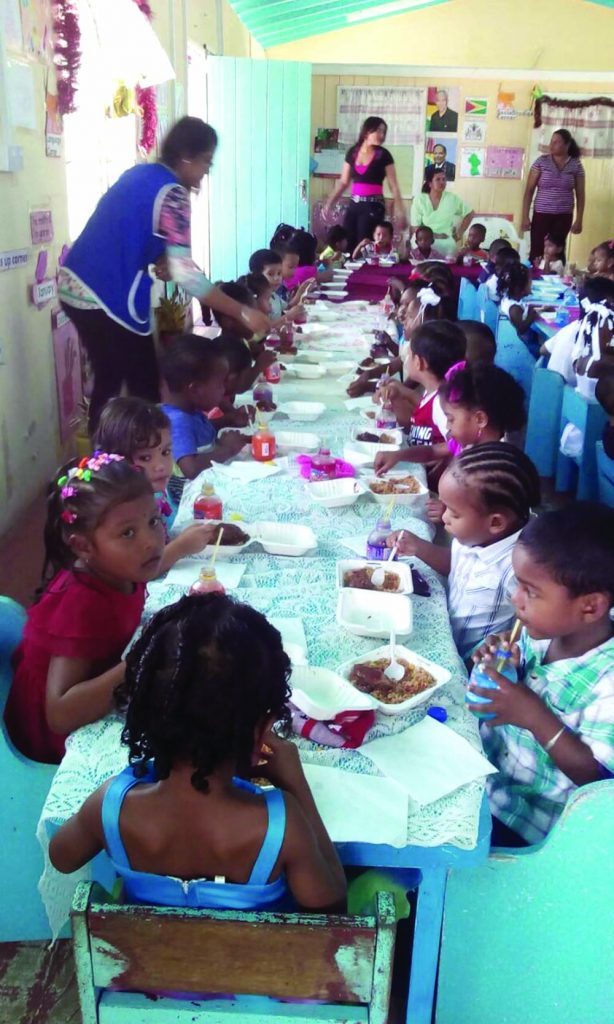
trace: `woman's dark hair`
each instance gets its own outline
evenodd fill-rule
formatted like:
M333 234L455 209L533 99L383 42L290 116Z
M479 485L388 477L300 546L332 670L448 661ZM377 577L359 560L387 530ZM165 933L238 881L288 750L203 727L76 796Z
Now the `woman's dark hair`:
M93 442L95 448L107 452L117 453L130 460L139 449L157 447L161 442L161 432L165 429L170 429L170 420L158 405L137 397L116 397L109 400L102 410Z
M565 587L574 598L591 593L606 593L614 601L614 509L596 502L578 501L557 510L547 511L529 522L517 541L530 553L532 560L548 569L557 583Z
M567 150L570 157L575 158L580 158L580 148L571 134L567 129L562 128L553 132L554 135L558 135L563 141L567 147Z
M459 320L458 324L466 337L466 347L465 358L468 364L480 362L493 363L496 353L496 341L494 333L487 324L474 320Z
M385 120L378 116L370 116L365 119L361 126L358 138L354 148L360 147L368 135L377 130L383 125L386 131L387 131L388 126Z
M265 267L272 265L279 265L282 261L281 255L276 251L272 249L259 249L250 256L249 263L249 271L253 274L262 274Z
M290 662L283 649L280 634L259 611L221 594L186 596L160 611L150 622L127 656L125 681L116 691L117 705L127 713L121 740L128 746L130 763L139 763L144 773L146 760L153 759L157 778L166 779L175 765L181 762L193 765L192 784L197 791L208 792L208 777L223 763L231 764L236 774L249 777L256 729L269 717L288 726Z
M455 372L439 389L440 397L453 405L459 405L472 410L481 410L486 413L490 425L495 427L503 434L521 429L526 421L524 391L509 373L491 363L474 363Z
M160 362L160 372L170 391L178 393L182 392L190 383L202 380L212 373L222 356L218 348L208 340L196 335L187 334L174 339L161 355Z
M445 179L445 171L441 168L437 168L434 164L430 164L425 168L424 175L424 182L422 188L422 193L430 193L433 180L436 174L443 174Z
M268 279L261 273L252 272L237 279L237 285L246 289L252 300L246 304L251 305L253 300L257 300L262 295L272 287Z
M290 239L296 230L293 226L284 223L280 223L275 230L270 241L270 248L277 251L279 244L286 244Z
M71 470L81 468L87 472L89 463L100 453L95 452L92 459L72 460L60 468L47 490L47 513L44 531L45 556L42 577L42 589L51 578L62 569L72 569L77 559L68 541L75 534L89 537L101 525L109 511L116 506L154 493L151 484L144 473L124 458L119 461L113 461L96 469L89 469L89 479L80 479L76 476L69 476Z
M342 225L334 225L327 231L326 239L327 245L333 247L345 239L347 241L348 237L347 232Z
M452 461L447 471L453 474L467 486L475 491L479 504L488 512L506 509L514 513L520 526L527 523L532 509L539 505L541 497L539 476L533 463L522 450L506 442L496 442L485 444L478 444L464 451Z
M523 291L526 287L530 280L530 270L520 262L515 260L505 262L498 277L497 288L497 294L501 297L506 295L513 298Z
M161 143L160 161L169 167L174 169L182 159L190 159L215 149L217 145L218 139L215 129L197 117L185 116L173 125Z
M439 380L443 380L447 371L456 363L463 359L465 352L465 336L456 323L445 320L430 320L418 327L410 341L411 350L415 355L424 359L429 370Z
M317 237L301 228L294 232L287 244L289 252L298 255L299 259L299 266L308 266L315 263L317 246Z

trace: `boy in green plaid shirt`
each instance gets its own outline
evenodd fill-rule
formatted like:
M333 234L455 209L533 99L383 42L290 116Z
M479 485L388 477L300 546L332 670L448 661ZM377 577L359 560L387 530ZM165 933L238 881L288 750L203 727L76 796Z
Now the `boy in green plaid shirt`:
M614 627L610 613L614 602L614 510L595 503L581 502L536 518L523 529L511 558L518 586L512 599L523 628L519 644L512 647L512 659L518 669L519 683L510 682L492 667L503 638L490 637L473 658L485 664L487 674L498 684L496 690L470 685L475 693L490 700L490 704L467 704L472 712L496 714L480 728L486 754L500 772L487 780L493 823L493 845L522 845L539 842L548 834L574 788L614 774Z

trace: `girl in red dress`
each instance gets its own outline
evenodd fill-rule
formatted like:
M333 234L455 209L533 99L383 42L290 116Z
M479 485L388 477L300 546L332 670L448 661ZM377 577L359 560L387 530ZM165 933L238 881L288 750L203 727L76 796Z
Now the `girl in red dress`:
M158 576L166 537L154 495L146 475L119 455L96 452L92 458L70 463L60 471L59 481L50 484L45 538L46 553L43 594L29 611L23 639L14 657L15 674L6 709L6 723L13 742L26 756L38 761L58 764L64 754L64 740L69 733L106 715L112 708L114 688L125 678L121 655L140 622L145 598L145 584Z

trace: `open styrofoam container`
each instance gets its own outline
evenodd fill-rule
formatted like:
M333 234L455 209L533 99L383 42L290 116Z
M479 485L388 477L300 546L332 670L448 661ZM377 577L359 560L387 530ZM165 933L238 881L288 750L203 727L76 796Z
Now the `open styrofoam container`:
M325 404L321 402L295 401L290 401L278 405L278 411L287 415L291 420L308 422L317 420L326 410Z
M377 410L374 404L372 408L360 409L359 412L360 416L369 422L375 430L375 424L377 416Z
M373 466L376 455L380 452L396 452L400 450L401 444L378 444L367 442L352 440L345 443L344 448L344 458L349 462L355 465ZM360 457L360 462L355 461L357 456Z
M317 539L310 527L298 524L274 522L256 522L252 528L252 536L254 540L259 542L267 553L272 554L298 557L317 547Z
M283 648L293 666L304 666L307 662L307 658L305 650L300 644L291 642L283 641Z
M311 718L322 721L328 721L344 711L373 710L378 703L370 696L361 692L344 678L329 669L312 667L307 665L300 665L293 668L290 682L292 702L302 711Z
M237 555L246 550L254 541L252 525L242 521L228 525L237 525L243 532L249 535L249 539L244 543L240 545L219 545L216 558L219 560ZM202 551L198 553L198 557L211 556L215 549L215 544L207 545ZM208 521L218 523L223 521L217 520Z
M434 685L398 704L387 704L367 694L380 712L386 715L399 715L430 700L436 690L448 683L451 677L451 673L442 667L400 644L395 644L395 657L404 659L409 663L425 669L433 675L435 679ZM366 662L378 660L384 657L390 657L390 645L389 643L340 665L337 670L342 677L349 682L349 676L354 665Z
M351 374L353 378L356 374L356 361L352 359L330 359L325 365L325 369L327 373L336 376L347 374Z
M360 441L359 444L372 444L383 448L389 448L392 444L397 447L401 447L403 443L403 434L401 430L396 428L379 428L374 425L370 428L366 428L362 425L354 427L352 434L352 441L358 440L357 435L367 431L375 435L380 438L380 442L376 445L376 442L368 442ZM382 434L394 439L392 443L381 442Z
M307 491L310 498L319 505L329 508L334 508L348 506L354 504L365 491L364 485L357 479L348 477L331 480L317 481L307 484Z
M326 370L319 363L295 362L287 367L287 373L292 376L296 376L300 379L307 379L312 380L320 378L326 374Z
M344 574L352 570L366 568L382 568L387 572L396 573L399 578L399 588L395 591L362 590L362 592L371 594L376 593L409 594L413 593L413 582L410 568L407 563L396 561L371 561L357 558L339 560L336 565L337 573L337 589L362 589L352 587L344 582Z
M374 457L367 455L356 450L356 448L348 442L345 443L343 454L344 460L352 465L357 469L361 469L373 466Z
M377 480L388 480L401 479L408 476L414 476L409 468L406 470L394 470L387 473L380 477L365 477L364 482L367 488L367 494L380 505L388 505L394 497L394 502L395 506L407 506L418 505L424 502L428 496L428 488L416 478L419 485L419 491L415 493L402 493L376 494L371 489L371 485Z
M413 624L412 604L409 598L404 595L354 589L341 589L338 594L336 617L339 624L355 635L370 637L389 637L392 628L398 636L407 636L412 632Z
M332 358L332 356L328 351L316 350L310 351L306 349L301 349L298 353L295 363L313 363L318 364L326 362ZM325 328L325 325L313 325L316 326L320 326L326 330L326 333L329 333L330 328Z
M308 452L317 450L320 446L321 440L319 436L314 433L295 431L276 431L275 435L278 452L291 451Z

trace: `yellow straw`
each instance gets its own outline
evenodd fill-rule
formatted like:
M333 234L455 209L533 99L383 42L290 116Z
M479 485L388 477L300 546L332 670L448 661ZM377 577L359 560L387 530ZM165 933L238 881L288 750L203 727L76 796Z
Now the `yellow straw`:
M388 519L391 517L392 511L394 507L396 498L396 494L394 492L385 511L385 518Z
M513 645L517 640L521 630L522 624L519 619L516 619L510 635L509 642L510 652ZM507 658L503 656L497 660L496 670L500 673L503 669Z
M209 568L213 569L216 558L223 535L224 531L224 527L222 526L219 531L212 555Z

